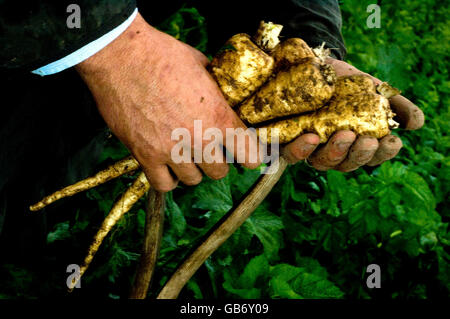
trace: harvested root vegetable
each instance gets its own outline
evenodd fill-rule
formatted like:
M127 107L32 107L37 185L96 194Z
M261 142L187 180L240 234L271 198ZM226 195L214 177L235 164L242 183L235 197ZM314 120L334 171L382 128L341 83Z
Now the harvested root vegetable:
M279 143L286 143L305 133L314 133L320 136L320 143L325 143L332 134L340 130L351 130L357 134L371 136L378 138L384 137L389 134L391 128L395 128L397 123L393 119L394 113L390 110L389 102L386 98L378 94L364 93L365 94L350 95L343 98L335 99L328 105L312 113L297 116L274 123L267 126L267 142L270 143L271 134L278 132L279 139Z
M63 198L72 196L76 194L90 189L100 185L110 180L139 169L139 163L134 158L130 156L118 162L99 172L93 176L66 187L46 197L39 202L29 207L31 211L37 211L58 200Z
M384 83L379 84L376 89L382 95L389 99L402 93L397 89L393 87L386 82L382 82Z
M261 22L259 29L255 37L255 43L247 34L238 34L232 37L225 45L226 49L218 54L212 61L209 68L212 75L218 84L228 102L234 107L239 104L238 115L245 121L251 124L261 123L272 119L317 110L332 98L336 76L333 68L325 63L321 53L326 51L322 49L318 50L319 56L301 39L289 39L279 44L278 36L283 26L270 23Z
M254 93L272 74L274 66L274 59L253 43L249 35L245 34L237 34L227 41L223 49L211 62L209 66L209 71L220 87L225 98L230 105L234 106Z
M299 136L306 133L314 133L320 136L320 143L325 143L330 137L334 133L340 130L351 130L357 134L381 138L389 134L392 129L398 128L398 123L393 120L395 113L392 112L388 99L394 95L399 94L398 90L392 87L387 83L383 83L380 91L380 86L376 87L373 81L369 76L362 74L356 75L338 77L336 83L333 98L326 106L312 113L300 115L286 119L264 126L268 130L264 134L260 134L261 139L266 142L270 143L272 135L278 135L279 143L287 143ZM377 90L387 94L387 96L377 94ZM259 127L258 132L262 132Z
M373 94L377 93L376 87L373 81L369 76L362 74L357 74L359 75L342 76L337 79L335 86L335 91L333 95L336 97L342 98L347 95L354 95L362 93L373 93Z
M280 143L287 143L304 133L315 133L319 135L322 143L328 140L331 134L339 130L351 130L360 135L368 135L380 138L390 133L390 129L399 126L392 118L396 115L391 111L388 99L400 92L384 82L376 88L370 76L362 74L342 77L338 79L332 66L325 63L329 50L324 48L324 43L320 48L311 49L302 39L292 38L279 43L278 35L283 27L270 23L261 22L258 32L254 39L260 50L268 52L275 63L273 68L264 70L265 83L261 85L261 77L247 77L246 80L255 83L247 86L252 89L245 94L234 95L233 106L238 105L237 113L243 121L257 126L260 133L262 128L268 128L267 138L260 135L263 142L271 142L270 135L277 128ZM233 73L222 71L213 74L225 96L231 96L233 90L240 92L244 90L230 79ZM213 61L212 65L220 65L234 69L236 64L230 61L222 62L224 55L219 54ZM245 67L248 67L252 74L257 74L254 70L256 64L246 66L241 63L238 72L233 75L246 74ZM254 48L255 44L251 42L250 37L246 37L247 41L242 45ZM236 52L234 58L229 52L227 58L240 59ZM233 37L228 43L232 43Z
M108 215L103 222L100 228L96 234L82 265L80 268L80 273L78 280L85 272L89 266L100 246L106 236L121 217L127 213L140 198L144 196L146 192L150 189L150 185L144 173L140 173L137 179L133 183L115 204ZM77 282L72 282L73 286L75 286Z
M277 47L280 43L279 36L284 26L270 22L267 23L263 21L261 21L258 29L254 37L254 41L258 47L270 53L273 49Z
M276 47L272 53L275 63L275 72L287 68L292 65L300 63L302 59L308 58L312 58L316 56L312 49L306 44L306 42L299 38L291 38L282 42Z
M334 91L335 74L332 67L321 62L317 57L304 59L300 64L291 65L288 69L279 72L250 98L242 103L238 112L240 118L252 124L260 123L269 120L290 115L303 113L315 110L321 107L330 100Z

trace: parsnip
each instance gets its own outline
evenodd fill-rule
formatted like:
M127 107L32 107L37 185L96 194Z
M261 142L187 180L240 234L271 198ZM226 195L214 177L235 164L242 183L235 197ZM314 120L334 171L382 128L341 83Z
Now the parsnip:
M393 87L386 82L383 82L376 87L376 90L382 95L389 99L397 95L401 94L401 91Z
M66 187L46 197L39 202L29 207L31 211L37 211L58 200L63 198L72 196L78 193L88 190L104 183L110 180L139 169L139 163L131 156L115 163L104 170L99 172L93 176Z
M323 106L332 96L334 89L335 73L332 67L321 62L317 57L304 59L303 58L302 63L290 66L288 69L278 72L275 77L262 86L254 95L247 100L243 102L238 111L240 118L252 124L260 123L272 119L290 115L302 113L315 110Z
M299 38L291 38L282 42L276 47L272 53L275 63L275 73L281 69L285 69L292 65L300 63L303 59L308 58L312 58L316 56L312 49L306 44L306 42Z
M115 204L108 215L103 222L100 228L96 234L82 265L80 268L80 273L78 281L88 268L103 241L106 236L117 222L119 220L127 213L140 198L144 196L149 189L150 185L144 173L140 173L137 179L133 183ZM73 286L76 286L76 281L72 281Z
M343 98L334 99L330 104L314 112L279 121L275 123L265 126L268 130L267 139L260 134L262 140L271 143L271 134L277 133L274 129L278 129L279 143L285 143L289 142L300 135L306 133L314 133L320 136L320 143L325 143L333 133L342 130L351 130L357 134L371 136L378 138L384 137L390 133L390 129L396 127L396 123L393 119L395 114L391 111L388 100L381 95L370 93L344 96ZM256 132L260 132L259 128Z
M222 52L218 53L213 59L208 67L211 74L216 81L228 103L233 107L254 93L272 75L274 67L274 59L253 43L249 35L245 34L237 34L227 41Z
M267 22L261 21L258 29L254 37L254 41L258 46L260 48L265 51L270 53L274 49L280 44L279 36L283 28L283 25L275 24L271 22Z
M362 93L373 93L373 94L377 93L375 85L373 81L369 76L362 74L358 74L356 75L344 76L338 77L335 86L335 91L333 95L335 97L343 98L345 96L350 95L354 95Z

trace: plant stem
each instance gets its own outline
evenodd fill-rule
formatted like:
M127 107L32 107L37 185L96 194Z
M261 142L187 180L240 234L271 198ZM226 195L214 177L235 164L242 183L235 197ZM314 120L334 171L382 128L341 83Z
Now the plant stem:
M143 247L135 279L130 295L129 299L145 299L150 285L156 264L159 255L163 229L165 202L165 194L150 188L148 206L146 214L145 231Z
M165 285L156 299L173 299L177 298L181 290L198 269L206 260L216 250L238 229L260 204L270 192L274 186L278 181L288 165L288 161L281 157L271 165L279 168L274 172L262 176L252 188L247 195L234 210L228 213L226 217L217 223L210 234L180 266Z

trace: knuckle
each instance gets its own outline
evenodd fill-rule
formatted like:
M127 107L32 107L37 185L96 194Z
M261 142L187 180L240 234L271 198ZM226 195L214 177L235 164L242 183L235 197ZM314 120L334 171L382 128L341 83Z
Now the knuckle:
M338 157L334 157L336 158L329 159L324 163L328 164L326 165L332 167L339 165L345 158L345 156L340 156Z
M310 151L303 149L305 148L292 146L289 150L290 156L295 159L298 160L302 160L306 158L310 153Z
M373 137L367 136L363 136L359 138L358 138L357 142L354 144L352 148L358 151L370 151L378 149L379 145L379 143L377 139Z
M364 150L360 151L355 151L351 153L349 157L354 166L362 166L369 162L373 157L376 151L377 150Z
M373 159L366 164L368 166L372 167L380 165L384 162L384 160L377 158L375 159Z
M382 139L382 144L384 148L397 148L402 147L403 144L401 139L399 137L392 135L390 135Z
M246 163L242 165L245 166L245 167L253 170L254 169L258 168L260 165L260 163L259 162L255 163Z
M353 171L359 168L362 165L357 164L350 160L346 160L339 165L334 168L334 170L335 170L346 173L349 172Z
M313 165L314 168L319 171L327 171L331 169L330 167L320 166L316 165L316 166Z
M335 167L334 170L344 173L352 172L353 171L358 169L360 167L358 166L337 166L339 167Z
M384 148L380 151L379 156L382 159L387 160L392 158L396 156L399 152L401 148L399 147L395 147L391 148L385 147L387 148Z
M323 166L332 167L339 165L343 160L345 158L345 154L339 154L337 155L332 152L325 152L327 153L322 152L320 155L315 158L317 163L318 164Z
M190 186L194 186L200 184L202 180L202 176L201 175L199 176L192 177L182 180L185 185Z
M313 168L314 167L316 170L321 171L326 171L331 169L333 167L329 166L320 164L318 162L314 161L310 160L312 161L309 161L309 162Z
M171 191L177 187L177 183L173 183L175 184L156 184L153 186L155 189L156 190L163 193L166 193Z
M228 174L228 166L226 166L226 169L222 168L218 170L213 170L210 172L208 174L209 177L214 180L219 180L225 178Z

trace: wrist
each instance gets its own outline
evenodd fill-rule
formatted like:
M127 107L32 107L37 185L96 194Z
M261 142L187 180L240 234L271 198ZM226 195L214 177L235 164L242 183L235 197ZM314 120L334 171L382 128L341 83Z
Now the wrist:
M107 46L89 58L75 66L78 73L86 80L93 76L98 75L105 77L110 72L117 72L127 68L127 65L131 62L136 62L140 60L144 54L148 54L149 49L156 46L148 46L147 42L153 39L156 33L154 28L147 24L139 12L134 20L124 32Z

